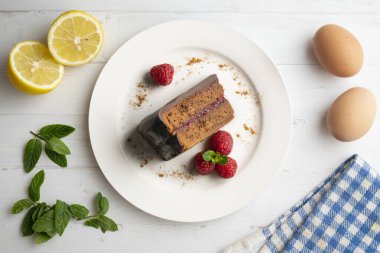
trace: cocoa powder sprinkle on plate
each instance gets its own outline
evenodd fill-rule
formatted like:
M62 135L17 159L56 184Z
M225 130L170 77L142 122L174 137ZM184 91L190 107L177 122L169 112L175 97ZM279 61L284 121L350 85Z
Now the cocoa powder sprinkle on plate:
M247 124L243 124L244 129L249 132L251 133L251 135L257 134L256 133L256 132L253 128L248 126Z
M142 168L146 166L152 159L153 161L153 157L144 153L145 152L140 152L137 154L137 158L139 161L141 169Z
M195 57L191 57L193 58L190 58L186 64L187 65L189 66L195 64L199 63L203 61L202 59Z
M242 91L238 90L240 91L235 91L235 93L242 96L246 96L249 95L249 91L247 90L240 90Z
M150 92L150 90L146 84L142 82L140 82L136 84L136 88L137 88L134 98L129 101L129 105L134 109L136 110L140 108L147 100L147 97Z
M160 178L167 177L173 178L175 179L190 180L194 180L194 179L196 175L191 172L186 171L182 171L177 169L169 172L162 172L156 173Z

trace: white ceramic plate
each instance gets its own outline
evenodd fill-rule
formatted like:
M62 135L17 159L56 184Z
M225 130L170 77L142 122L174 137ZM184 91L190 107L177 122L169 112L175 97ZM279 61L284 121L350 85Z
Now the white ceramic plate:
M125 43L111 58L100 75L93 92L89 114L89 125L91 144L98 163L105 176L114 188L129 202L148 213L169 220L188 222L203 221L222 217L243 207L262 192L279 169L285 155L290 135L290 108L286 89L278 71L267 55L249 39L237 32L216 24L197 21L177 21L159 25L142 32ZM205 143L199 144L190 150L167 162L161 160L153 154L151 149L135 131L136 127L143 118L158 109L173 98L187 90L209 75L217 74L235 111L235 119L224 128L233 135L235 144L231 156L237 160L238 170L234 178L226 180L214 175L200 176L191 172L191 160L195 154L206 147ZM176 70L173 83L165 87L157 87L144 80L151 67L165 62L173 64Z

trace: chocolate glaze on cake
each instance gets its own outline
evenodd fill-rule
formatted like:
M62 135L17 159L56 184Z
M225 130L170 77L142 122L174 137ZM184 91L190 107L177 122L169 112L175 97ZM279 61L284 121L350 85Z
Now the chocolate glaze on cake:
M174 99L157 111L143 119L138 127L138 131L150 144L164 160L168 160L189 149L215 132L233 119L233 110L229 102L224 96L224 90L216 75L211 75L194 87Z

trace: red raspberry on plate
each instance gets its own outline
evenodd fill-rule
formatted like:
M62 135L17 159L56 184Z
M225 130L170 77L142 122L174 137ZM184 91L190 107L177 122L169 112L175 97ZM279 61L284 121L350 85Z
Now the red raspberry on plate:
M151 68L150 73L151 76L156 83L164 86L169 85L172 81L174 73L174 69L172 65L165 63L166 64L157 65Z
M234 176L236 172L237 168L237 164L235 160L233 158L229 157L227 163L223 165L220 164L216 164L215 166L215 170L220 177L225 178L230 178Z
M219 130L212 136L210 141L210 145L209 145L211 150L218 152L222 155L227 155L231 153L233 146L233 139L231 135L227 132L222 130Z
M212 173L214 170L215 165L210 161L205 161L202 156L203 154L203 152L199 152L194 158L195 163L195 167L198 173L202 175L206 175Z

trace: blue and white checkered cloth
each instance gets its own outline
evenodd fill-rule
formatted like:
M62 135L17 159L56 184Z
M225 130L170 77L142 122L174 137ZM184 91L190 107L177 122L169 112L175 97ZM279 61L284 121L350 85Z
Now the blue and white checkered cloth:
M246 253L303 252L307 253L330 252L334 253L347 252L380 252L380 176L365 161L355 154L347 160L311 192L299 202L283 214L267 227L258 229L250 236L223 249L221 253Z

